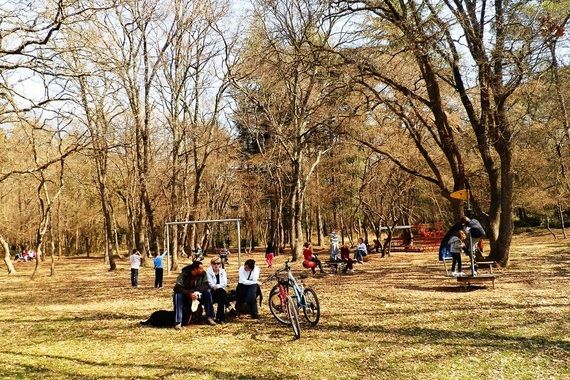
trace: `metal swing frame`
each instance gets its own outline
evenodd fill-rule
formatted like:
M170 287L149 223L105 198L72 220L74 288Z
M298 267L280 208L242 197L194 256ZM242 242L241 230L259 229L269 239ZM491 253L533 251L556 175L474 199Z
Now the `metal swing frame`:
M170 275L170 258L171 254L170 249L170 226L177 225L190 225L210 223L218 223L235 222L237 227L238 255L238 267L242 266L241 265L241 219L237 218L231 219L220 219L208 220L186 221L181 221L165 222L165 245L167 253L167 274Z

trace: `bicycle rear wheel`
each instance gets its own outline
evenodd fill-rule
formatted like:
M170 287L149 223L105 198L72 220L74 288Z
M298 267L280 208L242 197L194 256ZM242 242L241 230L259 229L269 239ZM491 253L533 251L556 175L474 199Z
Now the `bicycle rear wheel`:
M283 324L290 324L290 321L288 313L285 309L284 305L281 304L281 300L279 296L279 285L275 285L271 290L268 299L268 305L271 312L275 319L279 322Z
M310 288L305 288L303 295L304 301L303 310L305 318L313 327L318 324L320 317L320 306L318 298L316 292Z
M296 339L299 339L301 335L301 329L298 315L296 305L292 298L288 295L286 299L287 299L287 307L289 314L290 319L292 328Z

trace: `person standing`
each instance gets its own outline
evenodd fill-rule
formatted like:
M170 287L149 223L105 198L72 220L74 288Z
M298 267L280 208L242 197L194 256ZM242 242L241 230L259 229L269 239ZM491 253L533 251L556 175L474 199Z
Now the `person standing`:
M156 251L153 261L154 266L155 270L155 282L154 287L159 289L163 287L163 258L166 253L166 251L159 255Z
M441 261L450 257L449 244L450 239L458 233L458 231L463 230L465 226L464 220L462 219L453 225L446 233L442 239L439 250L439 260Z
M266 261L268 268L272 268L275 254L275 250L274 246L272 242L269 242L266 249L265 256Z
M464 242L466 238L466 234L463 230L459 230L449 241L449 250L452 256L452 265L451 269L452 273L452 276L457 277L463 276L462 267L461 254L463 249L465 245ZM457 271L455 270L457 266Z
M353 261L351 257L350 256L350 251L346 244L343 244L343 245L340 250L341 260L346 263L344 270L343 268L343 273L353 273Z
M141 262L141 256L138 250L137 249L133 249L130 257L131 279L131 285L134 289L138 287L138 275Z
M208 282L211 290L212 298L212 303L217 303L217 307L215 321L220 324L224 323L225 319L225 308L228 303L228 298L226 289L227 285L227 275L225 270L223 267L221 257L211 259L211 264L206 271L208 278Z
M244 303L249 307L250 314L253 319L258 319L259 317L256 298L257 297L258 283L260 272L260 268L255 265L255 261L249 258L239 270L238 277L238 285L236 290L237 296L237 304L238 306Z
M485 231L479 221L473 218L469 218L465 216L461 219L465 226L464 230L467 236L466 240L470 258L472 276L477 276L477 269L476 260L478 248L478 244L481 239L486 236Z
M336 230L333 229L331 233L330 240L330 260L333 261L338 261L339 257L339 237L336 231Z

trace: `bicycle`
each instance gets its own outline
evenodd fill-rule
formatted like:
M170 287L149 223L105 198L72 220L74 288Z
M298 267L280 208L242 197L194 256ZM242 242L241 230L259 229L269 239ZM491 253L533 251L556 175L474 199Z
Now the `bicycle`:
M296 305L292 298L288 293L289 278L286 279L279 277L280 270L276 272L276 273L267 278L266 282L272 279L276 279L277 283L270 292L269 307L272 314L280 323L286 324L291 326L293 330L295 339L299 339L301 335L301 329Z
M289 320L286 318L288 310L284 308L283 295L291 297L295 310L302 309L306 320L310 325L314 326L318 324L320 317L320 304L316 292L311 288L305 288L303 283L298 281L294 276L288 261L284 264L284 268L277 271L271 277L277 279L278 284L273 287L270 292L268 302L271 313L278 321L284 324L290 324ZM286 280L278 275L285 272L288 274ZM293 289L293 294L289 296L289 288Z

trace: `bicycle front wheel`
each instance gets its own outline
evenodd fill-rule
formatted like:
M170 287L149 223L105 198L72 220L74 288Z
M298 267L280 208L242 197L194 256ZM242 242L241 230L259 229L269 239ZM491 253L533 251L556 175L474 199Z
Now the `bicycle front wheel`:
M313 327L318 324L320 317L320 306L318 298L316 292L310 288L306 288L303 293L304 301L303 310L305 318Z
M290 323L288 311L286 309L286 305L282 305L281 300L279 296L279 285L275 285L271 290L268 299L268 305L271 312L275 319L279 322L283 324L288 324Z
M298 315L296 305L292 298L288 295L286 298L287 300L288 310L292 328L296 339L299 339L301 335L301 329Z

